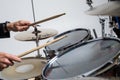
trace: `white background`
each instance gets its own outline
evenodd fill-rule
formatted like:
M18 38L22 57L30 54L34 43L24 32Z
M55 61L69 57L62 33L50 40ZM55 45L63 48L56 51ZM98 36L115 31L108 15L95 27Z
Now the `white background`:
M49 28L54 29L58 31L58 33L61 33L72 29L79 28L83 28L90 29L93 36L94 38L93 31L91 30L95 29L97 33L98 36L101 37L101 26L99 22L99 20L97 16L92 16L85 14L85 10L86 12L89 8L90 7L86 4L86 0L33 0L34 4L35 14L36 21L41 20L47 18L51 16L57 15L62 13L66 13L67 14L63 16L55 19L53 20L48 21L38 25L42 26L41 27L46 29ZM34 22L33 17L33 13L32 9L31 0L0 0L0 22L10 21L11 22L23 19L26 20L30 20L28 21ZM35 41L27 41L29 42L15 40L14 36L20 32L11 32L11 38L4 39L0 39L0 51L4 52L8 52L8 53L17 55L33 48L36 47ZM96 6L107 2L107 0L93 0L93 6ZM109 32L108 19L106 19L105 29L107 34L109 34ZM47 39L41 40L40 39L39 45L46 43L50 38ZM37 52L33 52L35 53L31 53L30 56L32 56L36 55ZM40 52L43 56L43 53L41 48ZM101 16L104 17L108 17L106 16ZM33 29L32 27L29 29Z

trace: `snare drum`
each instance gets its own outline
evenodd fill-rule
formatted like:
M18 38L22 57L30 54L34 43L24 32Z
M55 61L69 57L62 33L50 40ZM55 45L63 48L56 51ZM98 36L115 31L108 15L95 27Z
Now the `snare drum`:
M54 43L50 45L46 46L44 52L45 50L45 53L51 57L55 57L53 56L57 55L57 52L61 53L67 49L69 49L69 48L82 42L85 41L92 39L92 37L90 31L87 29L82 28L78 28L76 29L70 30L60 34L54 37L53 39L55 39L61 36L65 35L68 37L66 37L61 40Z
M110 68L115 65L113 64L115 59L119 56L120 46L120 40L116 38L110 38L104 37L106 38L101 38L87 41L80 44L74 47L73 47L67 51L66 51L63 53L54 57L54 58L49 61L43 70L42 75L44 79L52 80L57 79L57 80L61 79L65 79L75 77L83 77L94 76L98 75L102 73L106 70L110 69ZM102 70L104 71L101 71Z
M12 66L10 66L2 71L1 71L0 75L1 73L0 78L1 78L5 80L25 80L36 77L41 75L43 67L46 65L47 61L45 58L40 58L42 59L33 57L28 57L26 58L22 58L22 62L18 63L17 62Z

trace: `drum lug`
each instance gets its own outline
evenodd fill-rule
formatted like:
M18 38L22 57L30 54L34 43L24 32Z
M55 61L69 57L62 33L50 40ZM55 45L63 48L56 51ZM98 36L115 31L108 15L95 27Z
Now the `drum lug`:
M114 59L113 64L118 65L120 64L120 56L118 56Z
M117 63L119 66L120 62L120 56L118 56Z
M116 56L112 61L110 61L108 62L115 65L119 65L120 63L120 56Z
M43 50L43 51L45 54L47 60L52 59L55 55L55 50L51 50L47 51ZM49 54L48 55L48 53L49 53Z

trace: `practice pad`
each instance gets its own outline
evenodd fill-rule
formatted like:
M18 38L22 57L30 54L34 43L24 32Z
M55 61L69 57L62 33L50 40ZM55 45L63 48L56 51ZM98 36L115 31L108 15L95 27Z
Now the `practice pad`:
M28 30L30 31L21 32L14 36L16 40L25 41L31 41L36 40L36 35L35 34L36 32L32 30ZM40 40L48 38L53 36L57 34L58 32L56 30L52 29L50 29L38 28L37 35L38 33L38 40Z
M110 2L100 5L96 7L94 7L85 12L86 14L93 15L103 15L116 16L120 16L120 1L110 1Z
M43 68L45 65L47 61L45 59L41 59L29 57L30 58L25 58L21 61L23 62L17 63L14 64L14 65L7 68L2 71L1 72L0 78L7 80L19 80L23 79L21 80L26 79L33 78L37 76L40 76Z

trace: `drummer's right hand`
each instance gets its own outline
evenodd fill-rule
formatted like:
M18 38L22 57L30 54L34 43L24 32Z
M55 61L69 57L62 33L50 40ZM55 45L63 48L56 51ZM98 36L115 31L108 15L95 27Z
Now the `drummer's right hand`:
M14 63L14 61L19 62L21 62L21 58L18 58L17 56L3 52L0 52L0 71L4 70L3 69L13 65Z
M24 20L19 20L19 21L8 23L7 23L6 27L8 31L15 31L13 32L20 31L25 31L30 27L28 26L32 23L30 21Z

